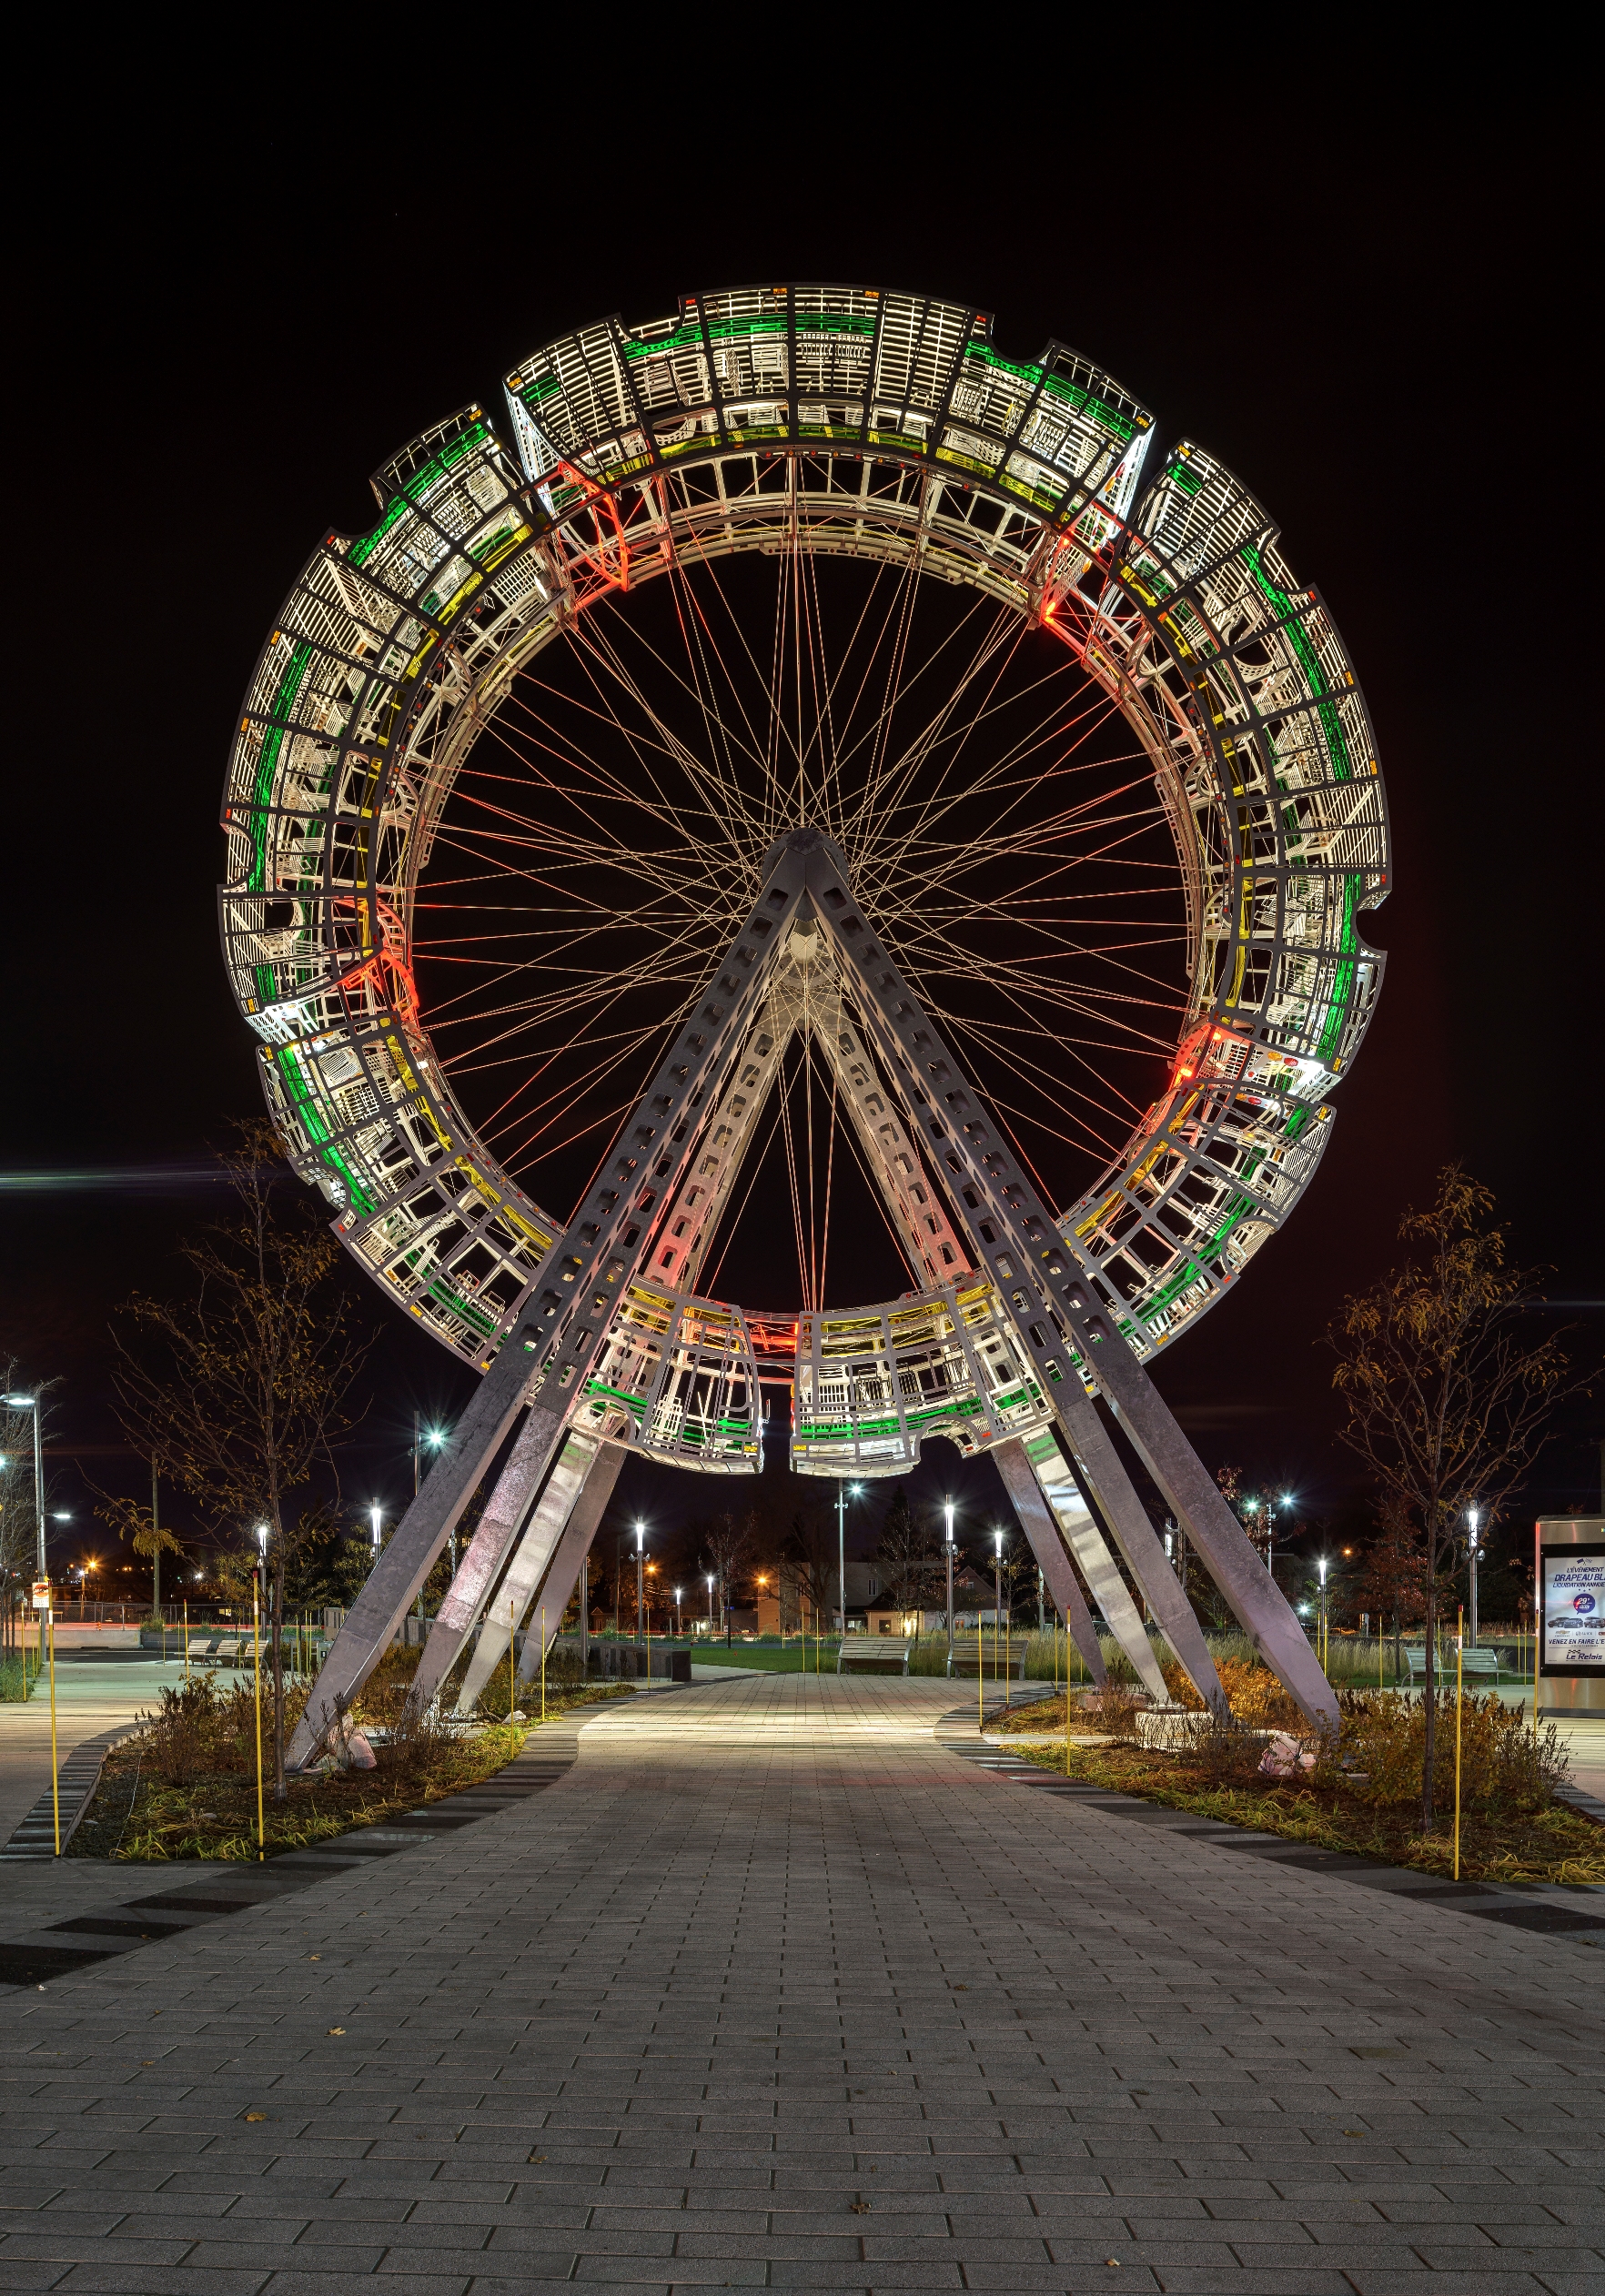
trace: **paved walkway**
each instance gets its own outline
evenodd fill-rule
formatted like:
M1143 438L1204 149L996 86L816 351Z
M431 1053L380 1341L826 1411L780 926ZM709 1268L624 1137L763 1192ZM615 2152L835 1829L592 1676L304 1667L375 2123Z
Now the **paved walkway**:
M59 1752L64 1759L75 1747L109 1729L130 1727L138 1713L157 1705L160 1687L184 1680L182 1659L169 1663L139 1656L138 1629L62 1627L56 1637L56 1729ZM46 1680L26 1702L0 1703L0 1843L4 1843L40 1795L50 1791L50 1709ZM31 1672L35 1656L30 1639L29 1664Z
M1246 2296L1579 2296L1603 2287L1598 1932L1548 1937L1245 1854L1074 1795L1018 1785L932 1734L953 1693L943 1682L772 1676L599 1708L555 1784L445 1840L429 1838L33 1990L2 1992L8 2101L0 2287L176 2296L335 2296L393 2272L411 2296L499 2296L567 2279L647 2289L766 2286L833 2290L1228 2291Z

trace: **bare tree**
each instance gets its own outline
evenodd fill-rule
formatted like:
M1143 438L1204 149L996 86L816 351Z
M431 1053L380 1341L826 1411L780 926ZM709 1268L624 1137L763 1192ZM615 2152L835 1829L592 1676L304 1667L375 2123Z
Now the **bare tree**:
M1333 1379L1348 1409L1339 1436L1371 1468L1384 1492L1415 1517L1425 1578L1426 1642L1426 1722L1421 1796L1423 1830L1432 1830L1436 1690L1433 1668L1438 1584L1473 1505L1488 1523L1518 1490L1548 1437L1544 1425L1560 1401L1587 1386L1586 1380L1567 1378L1568 1364L1556 1334L1533 1343L1521 1318L1537 1298L1537 1272L1515 1268L1507 1260L1506 1230L1492 1224L1494 1197L1455 1163L1441 1172L1431 1209L1404 1215L1398 1233L1418 1254L1362 1294L1350 1296L1327 1337L1340 1357Z
M895 1609L924 1609L930 1598L945 1586L945 1553L933 1525L917 1518L904 1493L898 1491L891 1500L873 1556L885 1595Z
M837 1567L837 1534L833 1517L818 1505L806 1505L796 1510L784 1543L784 1566L790 1582L813 1616L814 1633L819 1633L819 1621L831 1610Z
M733 1581L755 1544L758 1528L756 1514L750 1512L743 1517L729 1512L713 1518L702 1530L702 1543L707 1554L703 1567L715 1576L727 1644L731 1641L730 1599Z
M194 1297L173 1304L137 1295L125 1308L129 1335L117 1335L114 1377L124 1423L132 1439L219 1523L248 1536L266 1530L264 1566L270 1588L275 1798L285 1798L283 1626L286 1571L307 1546L328 1538L328 1505L298 1503L319 1470L333 1477L332 1441L353 1424L344 1404L371 1344L353 1338L348 1302L332 1281L339 1247L303 1197L286 1217L272 1200L273 1184L284 1175L284 1146L265 1121L241 1124L239 1144L219 1157L238 1212L179 1248L197 1281Z

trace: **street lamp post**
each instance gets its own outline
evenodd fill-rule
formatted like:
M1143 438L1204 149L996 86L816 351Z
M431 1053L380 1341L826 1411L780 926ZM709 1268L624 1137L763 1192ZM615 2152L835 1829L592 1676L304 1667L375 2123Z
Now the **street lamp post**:
M861 1495L863 1485L856 1484L846 1485L838 1477L839 1588L839 1627L842 1640L844 1644L846 1631L844 1557L844 1510L847 1497Z
M1000 1526L994 1526L994 1678L997 1673L998 1644L1002 1625L1001 1563L1004 1534ZM1005 1683L1005 1700L1007 1697L1007 1687Z
M949 1673L951 1674L954 1635L954 1504L950 1495L944 1502L945 1523L946 1616Z
M5 1399L10 1407L29 1410L33 1413L33 1440L35 1472L37 1577L44 1580L47 1576L45 1518L44 1505L40 1402L38 1397L13 1394Z
M368 1510L370 1518L372 1548L376 1562L380 1552L382 1508L379 1503L373 1503Z
M683 1640L683 1621L681 1603L682 1588L678 1586L672 1590L676 1611L676 1640Z
M714 1596L715 1577L714 1574L707 1574L706 1578L708 1596L709 1614L708 1618L709 1631L712 1638L714 1627Z
M1480 1510L1475 1506L1469 1510L1469 1610L1470 1648L1477 1648L1479 1631L1479 1606L1478 1575L1479 1546L1479 1535Z
M636 1535L636 1586L637 1602L634 1639L638 1645L641 1642L644 1599L644 1522L638 1519L634 1526Z
M1320 1662L1324 1670L1327 1662L1327 1557L1322 1556L1318 1561L1320 1591L1319 1601L1319 1631L1321 1648Z

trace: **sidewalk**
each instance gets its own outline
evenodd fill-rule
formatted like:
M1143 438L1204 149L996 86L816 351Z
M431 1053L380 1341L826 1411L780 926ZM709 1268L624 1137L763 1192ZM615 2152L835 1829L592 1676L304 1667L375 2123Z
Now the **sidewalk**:
M1327 1868L1297 1850L1043 1778L985 1747L941 1681L782 1677L742 1679L601 1707L560 1747L536 1734L530 1785L385 1856L282 1878L169 1868L147 1915L183 1930L5 1999L10 2097L0 2272L9 2287L171 2296L334 2296L401 2274L410 2296L500 2296L575 2280L661 2292L711 2287L1077 2291L1094 2286L1202 2296L1579 2296L1601 2283L1601 2071L1590 2014L1605 1925L1535 1933L1452 1902L1398 1897L1385 1872Z
M63 1760L78 1744L108 1729L130 1727L138 1713L157 1703L160 1687L184 1680L183 1660L139 1659L137 1629L76 1627L58 1630L56 1640L56 1729L58 1754ZM40 1795L50 1790L50 1705L46 1677L26 1703L0 1703L0 1844L5 1843Z

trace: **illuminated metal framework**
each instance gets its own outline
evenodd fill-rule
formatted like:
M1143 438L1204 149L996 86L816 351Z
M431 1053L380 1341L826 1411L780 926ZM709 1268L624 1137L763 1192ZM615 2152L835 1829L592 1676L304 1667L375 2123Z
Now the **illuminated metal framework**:
M355 1258L425 1328L485 1372L512 1334L548 1382L580 1290L613 1301L604 1344L560 1404L566 1421L687 1465L754 1472L761 1460L760 1373L792 1339L796 1463L807 1472L901 1473L930 1430L973 1448L1071 1424L1054 1379L1124 1403L1089 1353L1105 1334L1140 1364L1209 1308L1299 1198L1329 1134L1328 1100L1368 1024L1382 970L1358 921L1388 889L1384 800L1365 705L1330 616L1281 559L1273 521L1229 470L1185 440L1142 488L1154 418L1106 374L1056 341L1034 364L1004 360L977 309L877 288L796 286L704 294L643 327L606 320L540 347L506 378L510 445L475 406L425 432L376 476L379 522L361 539L327 534L292 589L246 697L227 780L221 934L239 1006L257 1035L268 1101ZM789 904L773 942L735 936L708 1009L744 1014L732 1057L663 1143L646 1098L619 1137L617 1182L570 1225L535 1204L476 1135L444 1073L413 979L416 899L449 799L472 752L541 651L661 576L743 554L866 560L974 590L1060 643L1131 728L1168 820L1186 911L1188 993L1167 1083L1095 1184L1058 1212L984 1160L939 1153L935 1106L971 1107L952 1055L928 1078L859 956L873 945L873 871ZM927 1289L883 1308L764 1319L697 1296L698 1271L787 1041L799 1030L822 1047L895 1229ZM1001 1250L999 1221L1096 1327L1080 1336ZM654 1188L630 1225L619 1205L653 1156ZM592 1271L600 1219L622 1256ZM738 913L759 891L757 846Z

